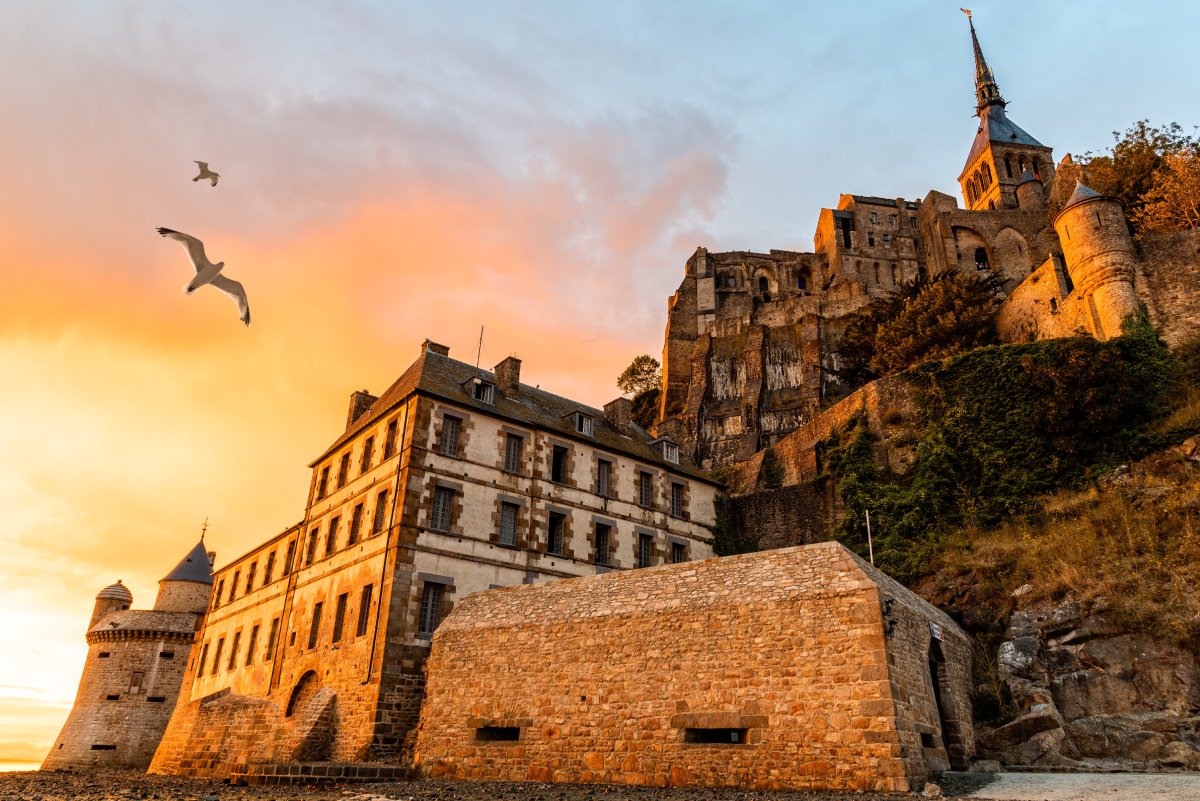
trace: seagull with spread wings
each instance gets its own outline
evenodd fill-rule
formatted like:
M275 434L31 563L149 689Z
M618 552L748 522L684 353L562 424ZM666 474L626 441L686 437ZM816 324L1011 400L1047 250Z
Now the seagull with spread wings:
M200 171L198 175L192 179L193 182L208 179L211 181L211 186L216 186L220 177L218 173L210 170L207 162L195 161L198 166Z
M209 284L223 292L233 299L238 308L241 321L248 327L250 323L250 314L247 298L242 284L220 274L225 262L211 263L206 256L203 243L195 237L168 228L158 227L157 232L161 235L181 243L187 251L192 264L197 274L184 288L185 293L191 294L204 285Z

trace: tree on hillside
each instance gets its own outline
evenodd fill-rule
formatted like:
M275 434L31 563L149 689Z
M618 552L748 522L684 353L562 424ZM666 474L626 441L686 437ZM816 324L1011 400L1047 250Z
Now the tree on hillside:
M1139 120L1124 132L1113 132L1115 143L1110 150L1100 153L1085 153L1079 160L1085 183L1098 192L1118 198L1125 204L1127 214L1132 221L1138 218L1139 213L1156 181L1156 175L1163 167L1168 156L1175 155L1196 147L1200 142L1194 135L1188 135L1178 123L1170 123L1160 128L1154 126L1147 120ZM1073 189L1073 181L1056 181L1056 190L1050 202L1051 217L1056 213Z
M1200 146L1193 145L1166 155L1161 166L1155 173L1153 184L1143 197L1143 205L1133 213L1132 222L1140 234L1162 231L1172 231L1200 228Z
M930 278L918 278L904 283L895 291L873 303L850 324L838 349L840 362L839 377L851 386L859 386L878 377L900 372L920 362L941 359L994 343L996 339L994 319L1002 297L1003 278L993 272L982 275L949 272Z
M638 355L617 379L617 385L623 393L639 395L650 390L658 389L661 382L661 376L660 363L650 355Z

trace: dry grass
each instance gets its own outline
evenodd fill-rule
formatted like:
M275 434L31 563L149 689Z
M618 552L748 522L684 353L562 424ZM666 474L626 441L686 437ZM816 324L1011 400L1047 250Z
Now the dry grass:
M1044 500L1042 521L1014 523L989 532L965 531L942 558L943 571L986 575L1005 596L1024 584L1033 586L1021 604L1060 598L1070 593L1092 608L1103 608L1113 621L1131 630L1150 631L1178 642L1200 643L1200 496L1200 470L1175 454L1162 454L1135 466L1128 474L1104 486L1077 493L1060 493Z

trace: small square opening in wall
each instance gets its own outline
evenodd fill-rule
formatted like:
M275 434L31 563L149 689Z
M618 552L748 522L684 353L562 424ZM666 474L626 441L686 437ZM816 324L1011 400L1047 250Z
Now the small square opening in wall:
M96 751L115 751L117 746L109 744L92 744L90 749Z
M150 696L145 700L152 703L164 703L166 699L165 696Z
M746 744L747 729L743 728L685 728L684 743L715 744Z
M116 701L120 699L120 694L110 694L106 696L106 700L111 701Z
M110 653L108 652L99 652L98 654L98 658L101 659L105 659L110 658Z
M175 655L174 652L164 651L159 653L159 658L164 659L173 659Z
M511 727L501 726L483 726L476 729L475 740L481 742L489 742L520 741L520 728L515 726Z
M935 744L933 735L928 733L921 733L921 737L922 747L930 749L934 748Z

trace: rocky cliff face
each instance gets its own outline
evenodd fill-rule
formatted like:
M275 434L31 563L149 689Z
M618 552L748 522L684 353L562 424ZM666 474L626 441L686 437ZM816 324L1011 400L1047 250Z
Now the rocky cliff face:
M1014 721L980 732L979 757L996 759L1007 765L1103 767L1200 768L1200 664L1191 652L1146 634L1124 633L1105 617L1103 601L1084 608L1070 597L1060 603L1015 610L997 657L1001 675L1021 713Z

